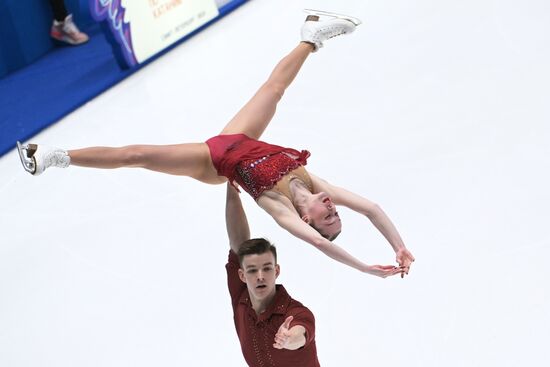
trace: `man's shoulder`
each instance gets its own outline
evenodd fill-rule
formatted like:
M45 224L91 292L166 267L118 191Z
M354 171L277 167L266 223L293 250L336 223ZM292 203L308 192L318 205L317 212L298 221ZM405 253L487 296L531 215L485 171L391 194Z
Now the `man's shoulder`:
M288 308L289 310L292 309L301 309L303 310L311 313L311 312L308 307L303 304L299 301L292 298L290 298L290 300Z
M238 271L240 267L237 254L230 249L228 257L228 261L225 267L226 267L228 284L228 288L232 299L232 303L234 308L240 303L244 301L244 298L248 295L246 285L245 283L241 281L239 276Z
M299 301L293 298L286 290L283 285L277 285L277 292L281 292L281 299L280 297L281 302L285 304L286 306L287 312L293 310L291 311L297 312L295 311L307 312L311 313L311 312L308 307L304 305Z
M238 255L231 249L230 248L228 255L227 265L231 264L234 265L240 266L239 261Z

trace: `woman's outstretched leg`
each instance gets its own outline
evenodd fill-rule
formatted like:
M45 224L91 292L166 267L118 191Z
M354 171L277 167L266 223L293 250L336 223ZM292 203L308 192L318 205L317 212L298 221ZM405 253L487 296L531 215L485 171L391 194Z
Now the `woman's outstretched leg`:
M187 176L206 183L216 184L225 181L217 173L212 164L208 148L205 143L192 143L190 144L164 145L132 145L118 148L108 147L93 147L67 151L42 145L36 145L20 146L20 153L24 162L28 164L26 170L35 175L41 174L46 168L54 166L64 168L70 165L95 168L108 169L127 167L138 167L168 174Z
M218 176L212 164L208 148L205 143L190 143L188 144L166 145L132 145L118 148L100 147L94 147L68 151L72 165L108 169L126 167L137 167L168 174L187 176L203 182L215 184L225 181Z
M243 133L254 139L259 139L274 115L277 104L281 99L284 93L287 88L295 78L308 56L314 49L313 44L302 42L278 63L267 80L260 88L252 98L233 118L226 126L220 134L230 134Z
M243 133L254 139L259 139L274 115L278 103L286 90L295 78L310 53L316 51L323 46L323 42L336 36L353 32L356 24L350 19L333 16L326 20L320 20L319 16L309 15L302 28L302 42L278 63L267 80L260 88L252 98L233 118L222 131L221 134L232 134Z

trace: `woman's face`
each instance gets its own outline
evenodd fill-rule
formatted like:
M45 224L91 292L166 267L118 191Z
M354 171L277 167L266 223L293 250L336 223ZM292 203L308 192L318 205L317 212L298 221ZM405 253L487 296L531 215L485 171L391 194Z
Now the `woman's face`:
M306 204L305 214L303 212L303 217L306 222L314 227L323 237L331 239L340 233L342 225L339 215L334 204L326 193L322 192L312 195Z

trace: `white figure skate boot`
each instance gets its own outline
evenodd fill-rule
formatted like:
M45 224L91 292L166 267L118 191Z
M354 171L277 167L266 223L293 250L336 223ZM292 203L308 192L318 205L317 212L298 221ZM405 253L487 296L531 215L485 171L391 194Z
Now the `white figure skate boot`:
M359 19L353 17L340 14L321 11L308 9L304 11L309 14L306 19L301 31L302 41L310 43L315 47L314 52L323 46L323 42L329 39L340 35L352 33L361 22ZM321 17L325 18L327 19L321 19Z
M66 150L42 145L31 144L23 145L17 140L17 147L22 164L25 170L33 175L39 175L45 171L49 167L67 168L70 164L70 158Z

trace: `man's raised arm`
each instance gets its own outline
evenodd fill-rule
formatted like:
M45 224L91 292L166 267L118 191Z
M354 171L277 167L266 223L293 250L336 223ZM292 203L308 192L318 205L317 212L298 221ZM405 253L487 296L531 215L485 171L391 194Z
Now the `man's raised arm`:
M226 218L226 227L231 248L233 252L237 253L241 244L250 238L250 231L246 215L243 208L238 192L229 183L227 184L226 203L226 208L225 212Z

